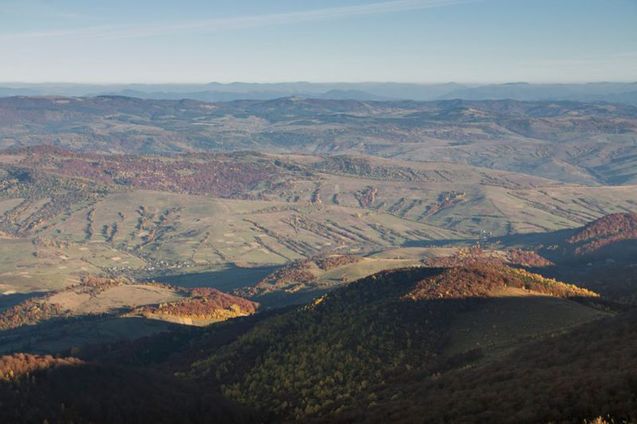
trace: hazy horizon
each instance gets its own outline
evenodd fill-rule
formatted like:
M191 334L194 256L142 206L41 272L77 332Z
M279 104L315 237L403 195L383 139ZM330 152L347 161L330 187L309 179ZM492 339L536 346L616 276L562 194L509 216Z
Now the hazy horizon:
M0 80L0 85L93 85L97 86L166 85L184 86L189 85L195 86L208 85L269 85L298 84L321 85L355 85L376 84L427 85L472 85L476 86L491 85L577 85L600 84L637 84L637 78L630 80L613 80L565 81L511 81L507 80L497 81L403 81L382 80L356 81L344 81L339 80L329 81L308 80L254 81L249 80L231 81L220 81L216 80L206 81L183 81L171 80L154 82L150 81L118 81L114 82L96 81L36 81Z

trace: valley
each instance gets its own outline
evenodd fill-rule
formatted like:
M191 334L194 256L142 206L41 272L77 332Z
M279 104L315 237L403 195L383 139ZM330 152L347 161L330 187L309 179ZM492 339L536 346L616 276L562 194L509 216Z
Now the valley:
M0 166L6 174L0 202L4 209L0 222L4 239L6 267L1 270L3 292L21 292L63 287L77 282L79 274L112 273L144 278L225 270L279 266L300 259L337 252L367 255L391 248L425 246L439 240L479 240L491 237L575 228L608 213L632 211L636 207L635 186L576 185L523 174L438 162L409 162L367 157L339 156L240 154L193 154L173 156L118 156L77 153L59 149L35 148L2 155ZM38 262L37 271L28 264Z

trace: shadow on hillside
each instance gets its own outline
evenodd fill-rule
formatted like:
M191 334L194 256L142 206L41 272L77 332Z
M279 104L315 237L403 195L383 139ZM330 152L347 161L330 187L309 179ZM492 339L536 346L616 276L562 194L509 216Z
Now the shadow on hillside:
M414 369L406 374L392 373L383 376L389 385L409 380L426 381L433 374L462 368L494 353L505 352L550 335L557 335L587 322L609 316L595 306L593 297L567 299L547 296L519 295L412 300L404 299L403 295L421 279L441 271L432 267L381 273L384 278L371 276L333 292L329 300L313 306L291 307L284 311L267 311L253 316L213 325L204 329L173 331L122 345L118 350L105 345L102 351L109 351L106 361L97 354L94 364L61 368L36 374L36 383L23 392L21 386L5 398L0 383L0 397L10 405L37 405L28 412L35 414L59 411L59 404L87 420L101 418L98 422L182 422L186 423L225 422L250 422L251 416L236 411L216 392L219 382L212 374L207 377L205 390L195 386L196 382L174 379L172 371L157 376L150 368L119 367L128 358L161 352L157 369L188 369L194 361L214 357L216 352L229 351L228 374L239 379L242 372L262 363L264 372L272 371L264 365L269 351L287 352L290 348L292 357L319 350L320 341L331 340L328 350L352 351L351 358L361 349L369 357L388 358L404 357ZM63 336L75 337L77 329L71 320L59 320L35 327L45 333L42 340L49 342ZM100 334L98 317L82 322L84 331ZM388 361L368 362L370 379ZM331 362L320 363L328 377L337 369ZM143 319L126 319L119 323L129 330L136 320L143 323ZM0 410L0 418L12 419L13 408ZM279 364L295 369L294 362ZM175 414L181 414L181 420L171 421ZM299 384L312 384L299 377ZM42 347L26 351L44 352ZM238 337L248 332L250 337ZM312 357L320 361L321 355ZM23 333L23 338L33 337Z
M2 295L0 295L0 312L5 310L26 300L46 294L46 292L39 293L37 292L33 292L31 293L17 293Z
M204 393L195 383L146 369L126 368L114 365L87 364L65 365L33 372L28 376L19 377L13 381L0 381L0 397L4 404L0 411L0 422L7 423L78 422L134 424L143 423L163 424L172 423L197 424L210 423L247 423L258 422L254 413L248 408L225 399L216 388L207 388Z
M614 317L585 324L565 334L540 340L515 351L481 367L473 367L444 375L434 380L406 379L378 393L379 397L389 400L373 408L355 409L342 422L446 422L480 423L487 422L566 422L571 423L594 422L593 417L609 417L599 422L630 422L636 411L634 364L637 350L636 331L637 316L635 310ZM398 392L405 395L393 397Z
M576 231L573 229L566 229L549 232L545 232L521 234L515 234L496 237L492 237L487 239L453 239L431 240L408 240L403 243L401 247L447 247L452 246L473 245L479 241L488 245L492 244L507 247L514 247L523 246L525 247L541 245L548 245L560 242L569 237Z
M0 355L15 352L25 352L37 354L49 353L53 354L60 353L90 345L105 344L123 340L136 339L176 329L182 325L138 317L118 317L117 315L106 314L99 315L49 319L34 325L25 325L17 328L0 331Z
M188 273L173 275L160 275L150 278L151 280L188 288L201 287L211 287L226 292L243 287L254 285L263 278L280 267L276 266L270 266L250 268L245 268L234 266L230 266L223 269L213 271L196 273Z
M630 264L613 262L593 263L584 260L579 262L560 263L550 266L538 268L532 268L531 271L544 276L573 284L596 292L611 302L616 301L628 304L634 304L637 299L637 266Z
M425 248L442 247L446 247L462 245L470 246L476 243L477 239L443 239L439 240L407 240L400 246L406 248Z
M498 237L494 237L487 240L488 243L500 244L509 247L525 246L526 247L540 245L548 245L558 243L568 238L576 232L576 229L565 229L561 230L546 232L519 234L515 234Z

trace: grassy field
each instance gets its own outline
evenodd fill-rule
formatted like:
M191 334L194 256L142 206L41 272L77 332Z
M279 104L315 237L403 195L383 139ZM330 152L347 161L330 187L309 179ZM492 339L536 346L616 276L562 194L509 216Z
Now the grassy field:
M102 273L105 269L124 266L132 268L139 268L145 263L135 256L118 250L107 244L102 242L88 244L75 242L65 243L57 243L48 241L21 239L0 239L0 290L3 294L20 293L45 290L54 290L78 283L81 275Z
M347 253L386 259L419 259L436 253L400 253L403 248L430 245L432 241L464 240L469 244L486 237L549 231L577 227L608 213L636 210L635 186L574 185L524 174L442 162L413 162L358 156L280 155L271 154L197 155L178 157L94 157L56 151L0 156L0 170L5 176L0 191L0 293L25 292L56 289L74 284L84 274L125 275L140 278L163 276L187 285L197 284L232 289L253 283L263 275L260 270L319 255ZM251 170L259 171L258 177L243 178ZM170 175L187 178L173 185Z
M509 288L491 298L477 300L475 307L468 311L457 315L451 327L447 349L447 353L451 355L479 348L489 357L501 355L522 344L533 340L562 333L581 324L608 316L609 314L574 301L544 296L523 290Z
M279 266L292 261L319 254L341 252L364 254L418 245L422 241L471 238L484 234L523 233L576 227L607 212L635 209L634 187L576 187L554 186L532 189L507 189L500 187L474 188L459 201L424 217L428 195L436 198L443 188L430 185L422 189L390 185L380 186L373 201L363 206L350 204L345 194L357 193L367 187L368 179L342 178L338 184L324 183L320 186L321 198L328 199L318 203L302 197L293 202L278 200L249 200L221 199L204 196L140 190L109 194L93 203L62 216L32 237L5 237L0 240L0 290L5 293L56 289L76 283L79 275L107 273L146 276L213 273L208 276L220 280L203 282L207 286L231 288L247 284L233 282L237 277L248 282L255 280L246 269Z
M139 259L132 263L128 257L113 263L112 258L103 258L99 264L104 268L138 269L140 260L145 261L147 271L163 269L218 269L230 264L246 267L277 265L323 252L343 249L363 252L373 248L379 249L400 244L409 238L438 239L452 238L455 233L423 223L405 220L390 214L334 205L319 207L303 202L291 204L280 201L257 201L226 199L160 192L136 191L109 195L92 206L79 211L49 229L46 234L59 240L88 247L106 246L114 250Z

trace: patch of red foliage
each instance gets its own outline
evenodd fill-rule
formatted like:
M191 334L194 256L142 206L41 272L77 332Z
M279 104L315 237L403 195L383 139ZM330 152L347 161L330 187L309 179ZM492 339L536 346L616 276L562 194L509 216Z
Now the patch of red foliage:
M236 291L237 294L248 297L261 295L278 290L290 290L294 291L303 287L316 280L317 276L308 269L314 265L323 271L328 271L343 266L361 261L363 258L353 255L329 255L331 256L317 257L296 261L285 266L273 272L265 277L252 287L243 288Z
M102 184L117 184L142 189L197 194L205 194L223 197L249 197L248 192L261 188L286 185L286 171L271 161L255 155L241 154L210 154L186 155L170 157L142 157L131 155L105 155L73 153L56 149L28 149L28 157L20 164L49 170L66 177L83 178Z
M597 295L593 292L540 276L523 270L511 268L504 265L497 266L491 263L482 263L469 266L448 268L438 274L420 281L404 298L411 300L417 300L449 298L489 297L500 289L507 288L516 288L528 290L552 296L563 297L593 297Z
M451 255L438 257L429 258L424 261L425 264L430 267L447 268L468 266L486 264L501 265L505 262L502 257L494 254L493 252L486 251L477 246L473 246L468 248L460 248Z
M554 265L551 261L543 257L537 253L533 251L520 249L512 249L507 251L507 263L514 265L518 265L526 267L542 267Z
M362 259L361 257L352 255L331 255L323 257L311 259L318 267L325 271L328 271L332 269L354 263L360 262Z
M575 255L581 255L590 254L603 247L610 245L619 241L637 239L637 214L633 213L618 213L605 216L588 224L581 230L567 240L567 243L575 246Z
M453 255L441 257L430 258L425 261L427 266L444 268L491 264L495 266L504 265L516 265L526 267L542 267L552 265L552 262L533 251L518 249L507 250L504 255L494 251L484 250L478 246L458 249Z
M247 288L244 291L246 296L254 296L290 286L292 284L306 284L316 279L315 275L307 269L307 265L310 261L304 260L287 265L273 272L258 282L255 286Z
M79 285L69 288L77 293L88 293L92 295L96 295L104 291L109 288L126 284L131 284L131 282L127 280L121 279L116 279L100 277L91 275L83 277Z

